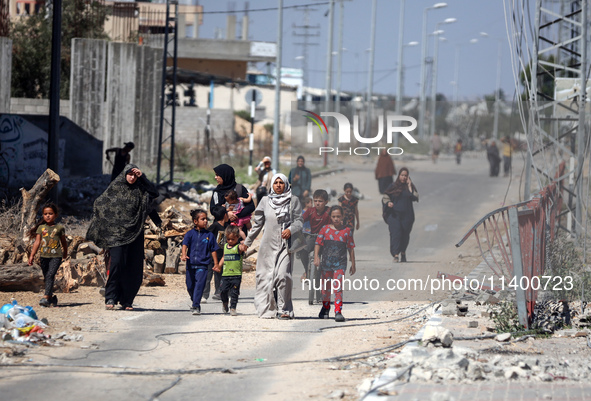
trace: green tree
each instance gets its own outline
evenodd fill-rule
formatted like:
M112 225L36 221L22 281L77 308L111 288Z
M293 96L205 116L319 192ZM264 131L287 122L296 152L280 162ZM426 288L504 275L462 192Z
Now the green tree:
M49 98L50 75L52 19L51 10L45 7L37 14L22 18L12 24L10 36L13 41L13 59L11 97L39 98ZM104 30L104 25L107 15L107 8L98 1L74 0L63 0L62 7L62 25L60 98L68 100L69 94L70 68L71 64L71 42L73 38L109 39Z
M542 94L542 98L539 100L543 100L554 97L554 91L556 72L555 68L547 66L538 65L537 78L537 92ZM528 83L531 82L531 62L526 66L525 71L520 72L520 82L524 88L522 95L522 99L526 100L529 99L529 90ZM541 57L540 60L544 60L550 63L554 63L555 59L553 55L551 55L546 58Z

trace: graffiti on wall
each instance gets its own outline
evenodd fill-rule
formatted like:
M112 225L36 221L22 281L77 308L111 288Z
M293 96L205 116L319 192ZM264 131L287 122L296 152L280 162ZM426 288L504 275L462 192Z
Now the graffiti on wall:
M17 115L5 114L0 116L0 187L9 187L16 188L30 185L35 182L47 167L48 136L46 132Z

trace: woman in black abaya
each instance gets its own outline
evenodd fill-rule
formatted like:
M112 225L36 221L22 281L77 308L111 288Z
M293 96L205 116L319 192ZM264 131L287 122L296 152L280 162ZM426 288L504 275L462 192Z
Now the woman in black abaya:
M95 200L91 223L85 237L100 247L107 250L109 255L109 274L105 289L105 297L106 309L114 309L118 302L124 310L133 310L133 301L139 290L143 279L144 241L144 223L148 214L156 225L160 225L161 221L156 210L149 212L150 203L159 195L155 187L142 173L138 167L132 164L128 164L103 193Z

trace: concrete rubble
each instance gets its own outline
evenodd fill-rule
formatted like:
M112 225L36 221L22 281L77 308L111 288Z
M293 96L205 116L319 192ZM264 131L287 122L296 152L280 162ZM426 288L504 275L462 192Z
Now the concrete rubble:
M394 391L401 383L413 382L438 384L488 382L503 383L508 381L541 382L588 381L591 377L591 367L588 356L591 348L591 313L578 313L580 302L569 306L557 301L541 301L537 310L541 315L538 321L547 322L547 316L553 314L561 324L556 323L551 326L550 337L537 337L532 334L507 333L487 334L493 325L485 311L490 311L502 300L514 300L511 293L492 294L488 293L458 294L440 302L441 323L426 323L419 341L409 343L399 351L384 355L384 359L370 366L383 369L381 375L366 379L357 389L361 396L378 384L380 391ZM456 309L462 302L467 308L470 321L456 314L445 315L442 311ZM406 307L403 313L409 314L418 311L423 305ZM562 328L566 319L572 324L572 328ZM545 325L536 325L538 332L543 334ZM570 311L570 315L565 317L566 311Z

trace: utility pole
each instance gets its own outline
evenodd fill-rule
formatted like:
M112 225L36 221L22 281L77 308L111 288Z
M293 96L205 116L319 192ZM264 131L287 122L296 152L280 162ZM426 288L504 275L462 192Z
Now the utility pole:
M575 231L578 238L584 238L583 217L583 182L584 184L583 170L585 158L585 146L586 142L585 133L585 112L587 97L586 89L587 87L587 81L588 53L587 49L588 37L588 8L587 1L581 1L581 8L582 16L581 21L582 25L581 68L582 73L580 77L581 80L579 98L579 110L577 134L577 169L576 180L577 178L576 204L575 215L578 222Z
M398 51L397 80L397 90L395 112L399 116L401 113L402 108L403 78L403 53L404 41L403 37L404 29L404 16L405 0L400 0L399 23ZM398 147L399 138L399 134L395 133L394 139L393 146Z
M377 9L377 0L373 0L372 5L372 10L371 31L372 29L370 44L369 67L368 80L367 103L366 130L365 128L364 137L366 137L369 135L371 128L372 106L373 86L374 64L375 46L376 23Z
M337 63L337 71L336 98L335 111L340 114L340 105L341 99L340 95L341 89L342 67L343 38L344 18L344 0L339 0L339 29L338 33L339 37L338 40ZM333 143L336 150L338 147L338 136L335 132ZM334 163L336 167L338 160L338 153L334 151Z
M309 38L318 37L320 36L320 24L310 25L309 18L310 11L317 11L309 7L305 7L302 9L296 9L296 11L300 11L304 13L304 25L297 25L293 24L292 27L294 29L293 34L294 37L299 37L303 38L303 42L295 43L293 45L302 46L302 58L303 82L302 84L304 88L308 87L308 61L309 59L308 46L317 46L320 44L316 42L309 42ZM302 34L295 31L296 29L304 31Z
M330 112L331 94L332 85L331 81L332 75L332 53L333 33L334 0L330 0L329 15L328 14L329 22L328 34L327 53L327 58L326 81L326 93L325 112ZM325 168L328 164L327 155L325 152L323 164ZM327 131L326 136L324 143L324 147L328 147L328 137L329 133Z
M60 101L59 92L60 94L60 80L61 50L62 0L54 0L52 10L52 34L51 57L50 88L50 104L48 142L48 149L47 168L48 168L59 174L59 141L60 131L59 127ZM50 194L53 201L57 202L58 198L57 187L54 187Z
M279 0L278 21L277 57L276 68L275 99L275 108L274 119L273 136L272 159L272 167L274 171L279 171L279 139L280 113L281 77L282 55L283 24L283 0Z

